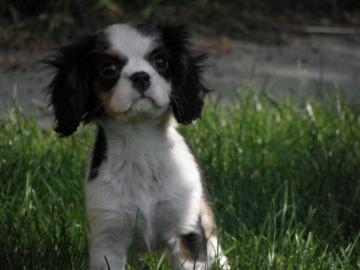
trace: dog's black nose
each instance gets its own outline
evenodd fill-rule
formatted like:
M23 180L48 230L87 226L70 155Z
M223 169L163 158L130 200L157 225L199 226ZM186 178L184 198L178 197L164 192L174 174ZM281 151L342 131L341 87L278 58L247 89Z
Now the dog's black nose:
M145 92L149 87L151 83L151 79L149 74L143 71L139 71L141 72L136 72L132 74L129 78L131 81L134 88L138 90L141 94Z

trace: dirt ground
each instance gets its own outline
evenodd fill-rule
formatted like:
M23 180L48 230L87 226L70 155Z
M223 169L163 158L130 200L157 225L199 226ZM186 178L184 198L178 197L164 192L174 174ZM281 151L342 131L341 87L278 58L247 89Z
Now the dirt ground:
M302 98L308 96L319 98L336 93L337 89L345 95L350 101L357 101L360 96L360 35L313 35L299 38L292 38L290 42L280 45L268 45L225 38L211 39L195 39L196 46L201 49L209 50L211 55L208 61L209 66L206 72L205 80L209 87L216 90L216 94L226 99L247 86L266 91L279 98L290 95ZM49 126L52 112L47 108L43 90L51 79L51 71L45 69L38 61L47 55L48 51L24 51L0 49L0 115L4 116L15 101L26 114L34 114L44 126Z

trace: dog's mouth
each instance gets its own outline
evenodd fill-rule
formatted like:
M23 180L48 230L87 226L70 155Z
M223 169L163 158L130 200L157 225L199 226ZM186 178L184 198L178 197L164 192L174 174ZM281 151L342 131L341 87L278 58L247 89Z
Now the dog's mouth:
M154 103L154 99L152 97L144 95L139 96L138 99L137 97L133 103L144 100L146 100L150 101Z
M156 103L153 98L146 96L142 95L134 100L128 110L128 112L142 113L149 112L153 110L158 107L157 106Z
M152 108L159 109L162 107L160 106L159 106L154 98L149 96L143 95L140 96L134 100L129 109L130 109L131 111L132 107L136 107L143 106L145 110L146 108L148 109Z

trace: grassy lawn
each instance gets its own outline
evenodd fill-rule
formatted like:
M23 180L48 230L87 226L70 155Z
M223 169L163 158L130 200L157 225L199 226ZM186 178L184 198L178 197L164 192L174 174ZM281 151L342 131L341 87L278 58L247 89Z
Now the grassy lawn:
M214 105L207 107L202 118L194 125L182 129L197 156L213 200L222 244L234 269L360 269L360 111L340 99L324 103L308 102L302 106L290 101L277 102L266 96L249 94L240 95L239 103L230 108ZM87 228L83 203L83 180L87 155L94 139L94 128L88 127L69 139L60 139L52 132L48 133L41 130L34 119L26 119L14 110L6 120L0 120L0 269L87 269ZM151 269L168 269L168 261L159 255L147 256L143 262L136 258L129 269L140 269L139 265L144 264Z

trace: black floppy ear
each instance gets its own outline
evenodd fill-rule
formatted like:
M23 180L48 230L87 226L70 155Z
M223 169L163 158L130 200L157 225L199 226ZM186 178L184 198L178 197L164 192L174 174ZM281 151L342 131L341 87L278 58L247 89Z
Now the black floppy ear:
M181 25L161 25L160 27L164 44L170 53L170 57L169 61L172 83L171 104L174 115L178 122L184 124L190 123L196 118L200 117L204 98L209 91L204 85L202 81L203 61L207 58L207 54L196 52L190 49L190 45L189 40L190 36L185 26Z
M87 121L87 114L95 104L91 104L91 96L89 76L87 63L88 57L94 50L97 38L97 35L89 35L81 38L74 42L59 49L56 54L44 60L44 63L49 65L55 69L56 73L49 85L47 91L50 96L50 103L54 109L56 121L55 131L64 136L68 136L75 132L81 121Z

